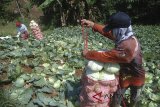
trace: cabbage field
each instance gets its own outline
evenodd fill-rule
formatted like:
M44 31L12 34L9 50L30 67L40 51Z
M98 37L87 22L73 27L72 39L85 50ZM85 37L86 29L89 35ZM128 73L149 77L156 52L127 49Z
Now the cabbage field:
M83 68L85 67L86 61L81 55L83 48L83 43L81 31L81 26L72 27L57 28L51 31L44 32L44 40L37 40L31 35L28 40L19 40L18 38L14 37L3 40L0 40L0 103L0 107L79 107L79 93L81 89L80 79L83 72ZM144 57L144 61L143 64L145 68L146 72L146 81L145 85L142 90L141 99L139 103L140 107L160 107L160 41L160 26L132 26L135 32L141 43ZM114 45L111 41L97 33L92 32L91 28L86 30L89 34L89 48L95 50L110 49L114 47ZM125 98L127 98L129 94L127 90Z

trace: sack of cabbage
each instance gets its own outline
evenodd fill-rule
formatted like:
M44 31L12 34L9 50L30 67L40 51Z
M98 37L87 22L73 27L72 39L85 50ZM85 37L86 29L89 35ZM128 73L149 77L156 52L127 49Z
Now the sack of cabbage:
M88 62L85 68L85 72L82 77L81 79L82 83L82 89L80 95L80 103L81 107L109 107L109 106L110 97L108 96L113 96L113 93L116 92L116 91L118 87L118 77L116 77L116 73L118 75L120 68L119 64L111 63L102 63L94 61L88 61Z
M33 19L30 23L30 27L32 31L33 34L37 40L42 40L43 39L43 35L39 26Z

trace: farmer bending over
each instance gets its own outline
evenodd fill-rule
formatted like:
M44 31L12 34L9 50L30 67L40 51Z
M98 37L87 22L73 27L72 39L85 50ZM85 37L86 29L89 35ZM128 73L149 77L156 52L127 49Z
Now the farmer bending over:
M17 31L18 33L17 32L17 37L19 37L24 40L27 39L28 39L29 35L27 28L25 25L19 22L16 22Z
M130 101L130 105L127 107L136 107L136 104L140 95L140 92L144 84L145 78L145 72L142 66L142 55L140 45L132 30L131 21L131 19L126 13L122 12L119 12L112 14L109 19L108 24L104 26L102 25L97 24L91 21L85 19L81 20L81 24L83 24L87 26L87 27L91 27L95 32L98 32L104 36L112 40L115 44L115 48L109 51L102 52L94 51L84 51L83 54L84 57L89 60L93 60L106 63L107 62L115 63L119 63L120 65L119 83L121 88L119 88L115 94L115 97L112 98L113 102L112 106L115 107L120 107L120 106L122 99L121 94L122 96L125 92L127 88L130 88L131 96Z

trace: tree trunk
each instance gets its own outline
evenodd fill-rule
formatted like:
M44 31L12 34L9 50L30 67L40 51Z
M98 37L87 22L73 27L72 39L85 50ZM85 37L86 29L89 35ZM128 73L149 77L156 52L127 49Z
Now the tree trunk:
M15 0L17 5L17 7L21 16L24 22L24 16L21 11L20 8L18 1L19 0Z

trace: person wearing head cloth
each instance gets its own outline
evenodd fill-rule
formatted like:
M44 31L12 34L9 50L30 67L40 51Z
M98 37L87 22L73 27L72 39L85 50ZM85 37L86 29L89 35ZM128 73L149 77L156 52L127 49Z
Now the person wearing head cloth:
M17 31L18 33L17 32L17 37L19 37L24 40L28 39L29 35L28 31L26 26L20 22L16 22Z
M122 100L122 96L129 87L130 89L131 94L130 101L130 105L127 107L135 107L140 96L140 93L145 81L145 71L143 67L142 66L142 56L141 47L139 42L137 38L136 38L131 25L131 19L126 13L122 12L118 12L113 14L109 17L108 24L106 25L101 25L93 22L89 20L83 19L81 20L81 24L83 24L93 29L93 31L98 32L104 36L112 40L115 44L115 48L112 49L108 51L103 52L99 52L94 50L90 51L83 51L83 57L89 60L93 60L105 63L109 62L112 63L117 63L120 65L119 82L120 87L117 91L113 97L112 102L113 100L112 107L120 107Z

